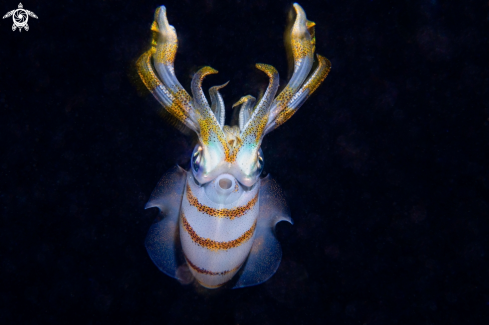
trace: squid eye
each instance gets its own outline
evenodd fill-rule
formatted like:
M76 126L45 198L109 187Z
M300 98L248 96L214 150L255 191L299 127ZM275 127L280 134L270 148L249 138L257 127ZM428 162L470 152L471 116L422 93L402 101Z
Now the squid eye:
M192 167L195 172L198 172L200 165L202 154L202 147L199 146L195 151L192 158Z
M260 175L262 173L264 166L264 160L260 152L258 152L257 167L257 175Z

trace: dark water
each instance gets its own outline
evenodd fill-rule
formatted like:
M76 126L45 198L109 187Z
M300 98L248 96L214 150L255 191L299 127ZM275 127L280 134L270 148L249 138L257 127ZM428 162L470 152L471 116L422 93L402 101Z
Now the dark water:
M281 224L276 229L283 248L283 261L276 275L264 285L209 294L200 292L193 286L183 286L157 270L146 253L143 240L157 212L142 209L160 176L175 164L187 164L193 145L192 139L172 128L155 113L158 103L140 87L133 63L148 48L153 11L159 5L166 4L170 23L176 27L180 42L175 68L181 82L188 89L191 75L199 66L210 65L221 72L206 79L205 87L232 81L222 92L230 115L230 105L246 94L258 95L268 80L252 67L257 61L274 65L286 83L287 63L282 38L290 2L276 1L171 1L163 2L23 2L24 8L33 11L40 19L29 18L30 31L11 31L11 17L0 22L1 231L0 324L78 323L83 324L133 323L138 324L487 324L489 313L489 149L489 5L487 1L300 1L310 20L316 21L317 52L330 59L333 70L317 92L292 119L264 139L265 171L272 174L285 192L295 225ZM3 1L2 14L17 8L17 1Z

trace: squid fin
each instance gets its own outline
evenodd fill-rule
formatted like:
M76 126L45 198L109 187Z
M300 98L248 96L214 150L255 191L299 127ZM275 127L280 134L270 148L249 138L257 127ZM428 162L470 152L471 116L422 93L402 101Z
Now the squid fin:
M174 278L178 279L177 272L178 267L185 262L181 253L181 247L178 230L178 221L181 203L186 181L186 171L178 166L176 166L165 173L152 193L150 198L145 207L145 210L156 206L160 211L158 218L160 221L155 222L149 230L145 242L145 246L152 260L160 271Z
M286 221L292 224L292 220L281 189L275 181L269 176L261 179L259 199L260 209L255 231L254 242L247 260L243 266L239 274L239 278L233 288L238 288L257 285L266 281L275 273L279 266L282 255L281 247L275 235L275 227L278 222L282 221Z

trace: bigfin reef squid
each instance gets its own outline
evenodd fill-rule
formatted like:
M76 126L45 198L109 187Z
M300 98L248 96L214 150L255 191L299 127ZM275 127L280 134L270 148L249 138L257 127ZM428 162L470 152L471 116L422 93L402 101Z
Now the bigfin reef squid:
M168 113L180 123L197 134L198 140L190 159L190 171L177 166L165 173L152 193L145 208L159 208L160 215L147 234L145 245L152 261L164 273L184 283L183 274L191 274L200 285L207 288L217 288L226 284L235 288L251 286L265 282L277 271L283 253L275 234L275 225L281 221L292 222L282 191L275 181L269 176L261 178L264 162L263 153L260 147L264 136L287 121L319 86L327 76L331 68L329 60L315 52L314 22L308 20L300 4L294 3L295 19L286 33L286 48L293 58L293 74L284 89L276 96L279 86L279 74L273 66L259 63L255 66L269 77L269 85L260 100L250 95L242 97L233 107L239 107L239 124L232 126L225 125L225 106L219 90L228 84L211 87L209 91L210 105L202 89L202 81L208 75L218 72L207 65L195 73L191 82L191 97L175 77L174 62L178 45L178 40L175 28L168 23L165 6L157 7L151 28L153 35L151 47L136 62L139 75L145 85Z

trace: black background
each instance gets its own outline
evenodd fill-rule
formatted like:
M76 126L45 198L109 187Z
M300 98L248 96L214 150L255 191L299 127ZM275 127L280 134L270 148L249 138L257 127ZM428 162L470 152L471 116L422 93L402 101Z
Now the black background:
M157 211L142 209L152 190L163 173L176 163L187 164L194 142L157 116L158 102L142 88L134 69L135 60L148 48L154 9L163 3L167 7L169 23L176 27L180 42L175 68L181 82L188 89L192 73L205 64L220 70L220 74L206 78L205 87L232 81L222 92L230 116L232 104L245 94L259 95L269 81L253 67L258 61L276 66L285 85L288 64L282 40L290 1L240 1L94 2L72 1L56 2L28 0L22 4L40 18L29 18L30 31L11 32L12 18L0 20L1 248L0 323L162 324L195 323L254 324L487 324L489 312L489 157L488 153L489 107L489 3L485 1L301 1L309 19L316 22L317 52L330 59L333 69L323 84L292 119L264 139L265 171L271 173L284 190L295 224L279 224L277 231L284 252L280 270L266 283L255 287L208 293L191 286L182 286L156 269L142 244ZM0 6L2 14L18 7L16 1L4 1Z

